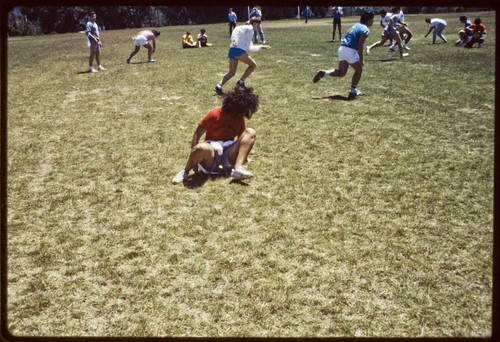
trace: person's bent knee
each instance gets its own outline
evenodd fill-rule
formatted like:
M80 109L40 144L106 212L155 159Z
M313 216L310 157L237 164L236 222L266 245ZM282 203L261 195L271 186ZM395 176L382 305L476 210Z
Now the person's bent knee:
M197 154L202 153L211 152L212 148L210 144L205 142L195 145L191 150L192 155L193 154Z
M246 128L245 133L244 133L246 137L251 138L249 139L255 140L256 138L256 131L252 128Z

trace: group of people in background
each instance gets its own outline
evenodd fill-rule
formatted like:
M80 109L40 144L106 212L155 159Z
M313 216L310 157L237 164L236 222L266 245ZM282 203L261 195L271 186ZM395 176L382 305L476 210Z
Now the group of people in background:
M483 34L484 36L486 33L486 26L482 22L480 17L475 18L474 22L469 21L466 16L464 15L459 17L459 21L464 24L464 29L458 32L458 39L454 45L457 46L462 46L466 48L472 48L477 43L479 48L484 42ZM425 36L426 38L433 31L433 37L432 44L436 44L436 37L439 37L446 44L447 40L443 34L443 30L447 27L447 23L444 19L427 17L425 20L429 27L429 30Z
M182 47L185 48L197 48L206 47L210 47L213 45L210 43L208 43L208 37L206 34L206 30L201 28L200 32L197 37L196 42L195 42L193 37L189 31L182 35L182 41L181 39Z
M464 25L464 29L458 32L458 39L455 43L455 46L463 46L466 48L472 48L474 44L478 44L479 48L485 41L483 37L486 33L486 26L482 22L480 17L475 18L473 24L464 14L458 18Z
M217 95L224 95L222 106L212 110L200 120L193 136L190 153L184 168L176 174L172 181L176 184L186 181L191 171L201 171L206 174L229 174L235 180L247 179L253 176L243 165L248 162L248 157L256 138L256 132L246 126L246 119L250 119L257 110L259 105L258 97L245 81L258 66L248 52L272 48L266 42L262 26L262 13L258 7L253 7L249 21L237 27L237 16L231 8L228 14L228 23L231 40L228 52L229 70L214 88ZM391 14L384 10L379 11L380 25L383 29L381 39L365 49L364 45L370 33L369 27L373 25L375 13L371 12L363 12L358 23L354 24L342 39L341 28L341 17L343 12L341 7L334 7L334 16L332 38L334 42L337 29L341 43L338 52L338 68L317 71L312 82L317 83L326 76L337 77L345 77L350 66L354 69L348 98L364 95L358 88L364 66L363 57L365 51L368 56L372 49L384 45L385 41L390 41L389 51L394 51L397 45L401 59L409 55L405 50L410 51L408 45L413 35L404 19L404 14L400 7L393 8ZM478 17L472 23L463 14L459 19L464 25L464 29L458 32L459 39L454 45L470 48L476 43L480 46L484 43L485 26ZM96 13L92 12L86 29L87 43L90 48L89 65L89 72L94 72L93 61L97 62L97 70L107 70L101 65L100 56L101 43L96 22ZM127 59L127 64L139 52L141 46L148 50L148 62L155 62L152 56L156 49L156 39L161 33L156 30L142 30L134 39L134 49ZM433 45L438 37L446 44L443 32L447 24L443 19L426 17L425 21L429 28L425 38L433 31ZM189 48L210 46L205 30L201 29L195 43L190 31L182 35L182 48ZM224 93L222 88L236 73L240 61L247 65L241 77L237 80L236 85L230 92ZM262 45L255 45L260 37ZM199 141L205 134L205 142ZM307 12L306 23L311 13Z

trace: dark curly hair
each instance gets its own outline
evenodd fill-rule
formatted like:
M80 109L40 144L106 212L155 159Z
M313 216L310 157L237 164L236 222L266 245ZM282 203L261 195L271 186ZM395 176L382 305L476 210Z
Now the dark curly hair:
M251 118L253 114L258 111L259 105L259 100L258 95L253 93L253 87L245 88L237 87L232 91L227 93L224 97L222 107L229 115L236 116Z

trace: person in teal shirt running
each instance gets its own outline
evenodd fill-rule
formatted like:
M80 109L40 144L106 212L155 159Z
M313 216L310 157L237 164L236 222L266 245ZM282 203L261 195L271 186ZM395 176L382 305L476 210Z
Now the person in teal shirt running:
M333 77L342 77L346 75L349 65L353 68L355 72L352 77L351 88L349 93L349 97L354 97L364 95L364 94L356 88L361 78L363 65L363 52L365 40L369 36L370 32L369 27L373 25L374 13L372 12L365 12L361 15L360 22L353 25L348 31L344 37L341 45L338 50L339 65L337 69L327 70L319 70L313 78L313 83L316 83L322 79L325 75L329 75Z

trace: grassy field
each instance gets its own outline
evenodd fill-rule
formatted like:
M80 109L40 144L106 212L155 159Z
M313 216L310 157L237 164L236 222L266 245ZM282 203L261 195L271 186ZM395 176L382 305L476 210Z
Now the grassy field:
M162 27L154 64L148 64L143 49L129 66L126 62L136 30L102 31L104 72L85 74L88 53L82 33L8 39L8 327L17 336L251 336L262 337L349 336L404 337L487 336L491 334L495 56L495 12L471 13L470 18L480 15L487 27L487 41L481 48L465 49L452 46L462 26L456 13L439 15L449 23L444 33L450 43L431 45L423 15L406 15L413 34L410 56L402 60L382 46L365 57L364 73L358 87L367 95L347 102L352 68L344 79L326 79L314 85L311 80L318 69L336 68L338 43L331 43L331 19L263 22L270 50L251 54L259 66L247 82L260 95L261 108L248 123L258 132L248 168L256 177L244 183L234 183L228 178L198 178L184 185L171 185L171 179L184 165L198 120L222 100L211 90L227 70L228 33L226 24L204 25L213 48L181 50L180 37L187 29L196 35L202 26ZM368 43L379 40L381 29L375 22ZM343 19L344 32L358 20L357 16ZM235 84L236 76L224 89Z

